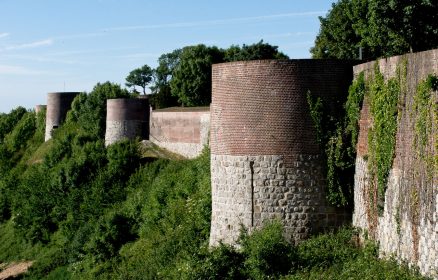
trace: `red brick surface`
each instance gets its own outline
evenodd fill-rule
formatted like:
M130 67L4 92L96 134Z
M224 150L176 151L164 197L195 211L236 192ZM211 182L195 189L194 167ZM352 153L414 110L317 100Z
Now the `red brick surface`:
M352 76L351 68L353 63L349 61L319 60L261 60L255 61L226 63L213 65L212 78L211 133L211 154L226 155L283 155L286 163L292 162L297 154L319 154L319 148L316 142L315 130L309 112L306 96L309 90L313 96L319 96L328 101L332 110L340 110L341 103L345 98Z

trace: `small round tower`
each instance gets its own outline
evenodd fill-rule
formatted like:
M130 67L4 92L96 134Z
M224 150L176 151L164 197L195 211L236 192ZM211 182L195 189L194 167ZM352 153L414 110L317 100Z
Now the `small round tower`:
M72 101L80 92L54 92L52 93L48 93L47 98L46 124L45 137L45 142L52 138L52 131L60 126L65 119L68 110L70 110Z
M266 60L224 63L213 65L212 76L211 131L210 137L211 151L212 212L210 245L217 245L220 241L232 244L236 242L242 226L250 230L262 226L265 220L279 219L284 224L286 237L293 242L306 238L309 234L342 224L352 216L347 211L329 206L326 200L324 168L321 152L316 140L316 133L307 102L307 93L325 100L331 110L341 110L340 104L345 100L352 77L352 62L335 60L308 60Z
M44 105L35 105L35 113L37 114L47 109L45 108L48 106Z
M139 137L142 139L149 139L149 111L150 113L149 103L147 98L121 98L119 99L107 99L107 114L106 123L105 144L108 145L125 138L132 139Z

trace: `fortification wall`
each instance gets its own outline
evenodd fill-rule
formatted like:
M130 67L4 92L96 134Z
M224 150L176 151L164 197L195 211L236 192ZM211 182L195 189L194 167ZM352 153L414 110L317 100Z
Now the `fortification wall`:
M151 115L150 130L150 141L170 151L184 156L188 158L193 158L199 155L208 143L209 139L210 115L210 111L209 107L198 107L194 108L170 108L152 111Z
M437 173L436 167L430 172L432 162L425 162L424 158L431 158L437 161L437 128L438 112L431 110L429 116L432 120L432 125L430 129L425 150L420 153L415 143L418 132L416 128L416 123L418 116L414 109L414 100L418 84L430 74L438 74L438 50L429 51L382 59L377 62L379 68L386 80L397 75L397 66L402 67L407 64L406 85L401 87L398 105L398 124L396 138L395 155L389 177L384 199L384 212L379 216L373 215L373 193L369 173L369 164L367 160L369 155L368 134L373 122L370 112L370 100L365 98L361 112L359 137L357 151L354 198L355 204L353 219L353 224L363 229L380 244L380 256L394 256L398 259L419 267L420 272L438 279L438 196ZM364 70L367 80L374 75L374 68L376 62L370 62L353 67L355 77ZM436 104L438 100L436 90L431 96Z
M65 118L68 111L71 107L72 100L80 93L78 92L54 92L52 93L48 93L47 98L46 124L45 135L45 142L52 138L52 131L62 124Z
M147 140L149 135L149 103L147 98L120 98L118 99L107 99L107 106L106 128L105 139L105 145L109 145L123 139L132 139L139 137L144 140Z
M258 61L236 62L213 65L212 79L211 131L212 222L211 226L210 245L216 245L220 241L233 244L238 237L241 226L251 230L262 225L265 220L280 219L284 224L287 238L292 241L298 241L313 233L332 227L338 226L351 218L347 211L329 206L325 198L326 183L324 173L324 166L316 139L316 133L310 115L306 97L308 92L327 101L331 110L340 110L352 78L351 61L318 60L262 60Z

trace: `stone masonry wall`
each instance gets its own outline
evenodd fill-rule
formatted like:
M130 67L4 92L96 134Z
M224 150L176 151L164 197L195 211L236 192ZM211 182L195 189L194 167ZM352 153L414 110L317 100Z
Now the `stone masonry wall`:
M318 155L298 155L291 167L285 167L283 156L277 155L243 156L218 155L211 155L212 190L212 200L213 206L210 245L216 245L221 241L230 244L234 244L239 236L239 231L242 226L250 230L262 226L264 221L276 219L283 221L286 238L293 242L297 242L307 237L312 233L316 233L326 229L335 228L340 226L352 217L349 213L327 205L325 198L325 183L321 161Z
M375 219L370 211L371 199L371 184L368 172L368 130L372 125L372 118L369 112L369 102L365 98L361 113L360 127L356 165L354 199L355 203L353 218L353 224L367 231L380 245L380 256L385 257L393 256L412 265L419 267L421 273L438 279L438 181L436 169L430 174L426 171L431 167L421 158L428 155L436 160L437 152L438 123L436 117L437 112L431 112L430 118L435 114L425 153L420 155L415 145L415 121L417 116L413 110L414 98L418 83L426 78L428 74L438 74L438 50L428 51L383 59L378 61L378 66L385 79L396 76L396 67L407 61L406 88L402 88L399 98L398 126L397 130L395 156L392 169L389 175L385 198L383 214ZM366 78L372 76L375 62L370 62L353 67L355 77L364 70ZM432 98L438 103L438 92L432 92Z
M76 96L80 93L78 92L55 92L51 93L48 93L47 98L46 115L45 142L52 138L52 134L53 130L60 126L63 122L67 114L71 107L71 104Z
M210 244L215 245L222 241L233 245L239 234L239 230L242 225L250 231L260 226L267 220L278 218L285 226L287 238L293 242L298 242L309 235L341 224L349 220L350 215L346 209L334 209L326 203L326 185L320 149L316 141L316 134L307 103L308 91L315 97L320 97L328 104L329 110L340 110L346 96L352 75L350 61L318 60L261 60L254 61L226 63L213 65L212 74L211 135L212 216Z
M209 107L197 107L195 108L171 108L152 111L151 115L150 130L150 141L163 148L188 158L193 158L201 154L204 147L208 145L210 125L210 114Z

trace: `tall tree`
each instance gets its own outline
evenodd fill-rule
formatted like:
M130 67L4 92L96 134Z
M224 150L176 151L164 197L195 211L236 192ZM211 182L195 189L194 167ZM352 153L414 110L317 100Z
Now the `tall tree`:
M320 31L316 38L314 47L310 50L314 58L358 58L358 47L364 48L365 59L374 59L378 57L395 55L410 52L421 51L438 47L438 2L430 0L340 0L333 4L326 17L320 17Z
M153 70L147 65L142 66L142 67L132 70L126 78L126 86L131 87L140 86L143 90L143 94L146 94L146 87L152 80Z
M170 80L170 84L172 95L177 96L182 105L189 106L202 106L209 105L211 101L211 68L212 64L222 62L223 60L223 51L222 51L216 47L208 47L202 44L194 46L189 46L182 49L179 62L172 73L172 79Z

